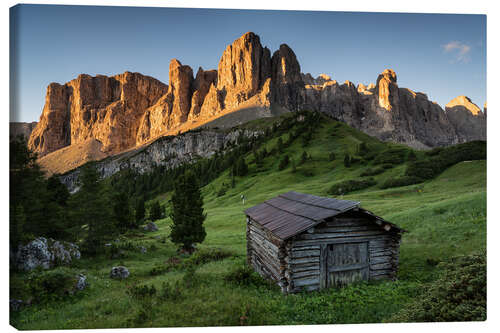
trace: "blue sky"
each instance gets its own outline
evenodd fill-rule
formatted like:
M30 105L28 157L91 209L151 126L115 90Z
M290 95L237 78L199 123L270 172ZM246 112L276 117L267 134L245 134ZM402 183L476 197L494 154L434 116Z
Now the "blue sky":
M253 31L261 37L261 42L273 52L284 42L296 52L302 72L315 76L324 72L341 83L348 79L356 84L375 82L378 74L386 68L392 68L397 72L399 86L426 93L429 98L443 106L457 95L465 95L482 108L486 100L486 15L476 15L282 11L228 10L120 7L21 5L11 9L11 60L12 88L11 121L37 121L43 108L46 88L50 82L65 83L81 73L112 75L127 71L138 72L154 77L167 84L169 61L174 58L192 67L195 74L199 66L205 69L216 68L225 47L247 31Z

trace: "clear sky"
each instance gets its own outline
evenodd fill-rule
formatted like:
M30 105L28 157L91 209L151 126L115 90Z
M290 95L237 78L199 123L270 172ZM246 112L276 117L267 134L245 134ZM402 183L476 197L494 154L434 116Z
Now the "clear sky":
M262 44L273 52L283 43L289 44L297 56L303 73L311 73L314 77L324 72L339 82L349 80L356 84L375 82L378 75L386 68L393 68L397 74L399 86L426 93L429 98L443 106L457 95L466 95L482 109L486 99L486 15L416 14L343 12L278 11L117 7L34 5L22 5L11 8L11 68L12 88L11 121L38 121L43 108L47 84L53 82L64 83L76 77L79 73L113 75L129 71L143 73L168 84L168 70L170 59L175 58L192 67L195 74L199 66L205 69L216 69L224 48L247 31L252 31L260 36Z

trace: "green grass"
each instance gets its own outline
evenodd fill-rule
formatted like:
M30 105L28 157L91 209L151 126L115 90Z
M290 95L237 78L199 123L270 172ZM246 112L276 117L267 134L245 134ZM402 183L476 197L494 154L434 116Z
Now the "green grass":
M279 155L265 157L263 168L257 168L250 152L246 157L250 173L242 178L236 177L236 186L218 198L217 193L223 183L232 184L228 171L202 189L207 217L205 224L207 236L200 249L221 248L233 254L228 258L197 265L192 284L185 284L186 269L174 269L156 276L150 274L150 270L176 255L176 247L168 239L170 220L166 218L157 222L160 231L149 233L138 232L131 240L148 248L148 253L129 251L124 259L83 258L72 268L76 273L83 272L89 279L90 287L78 296L61 302L35 305L25 308L11 317L11 324L20 329L105 328L135 326L153 327L176 326L215 326L238 325L354 323L382 322L392 317L420 294L427 284L438 278L441 269L437 262L446 261L455 256L469 254L486 248L486 161L461 162L449 168L435 179L420 184L383 190L378 186L387 179L403 175L406 169L406 162L373 176L377 184L365 189L352 192L342 198L361 202L362 207L368 209L407 230L402 239L398 280L354 284L345 288L283 296L276 286L263 283L258 285L242 286L225 281L224 277L245 262L246 249L244 209L290 190L326 196L329 188L334 184L347 179L357 179L364 170L373 167L373 162L358 162L347 168L342 164L345 151L356 156L356 148L360 142L367 142L371 152L379 152L399 145L382 143L341 123L328 121L318 128L308 146L303 148L300 138L284 151L298 166L294 173L291 166L278 171ZM157 295L146 301L136 300L126 292L133 284L155 285L158 290L164 282L179 284L182 298L174 300L162 300ZM109 273L111 266L122 263L130 269L131 277L123 281L110 280ZM304 150L313 157L299 166L301 155ZM276 146L277 137L266 142L268 152ZM158 197L165 206L170 198L170 192ZM20 282L24 276L17 273L10 278ZM337 160L329 161L329 152L334 152ZM243 206L240 197L241 193L248 199ZM163 244L156 236L168 238ZM149 251L152 244L158 248L154 251ZM141 310L148 314L141 318ZM21 295L22 290L13 289Z

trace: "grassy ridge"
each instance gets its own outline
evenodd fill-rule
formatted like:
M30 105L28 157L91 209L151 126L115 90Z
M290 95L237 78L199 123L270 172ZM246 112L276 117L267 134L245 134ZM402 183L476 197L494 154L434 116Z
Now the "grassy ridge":
M248 176L236 178L236 185L221 196L217 196L218 189L232 182L228 170L202 189L205 203L207 237L199 250L221 248L233 254L228 258L197 265L194 275L185 269L174 269L159 275L150 275L151 269L162 265L177 253L175 246L163 238L169 235L169 218L158 221L159 231L145 234L139 233L127 235L126 240L145 246L149 252L127 251L125 257L120 259L97 258L80 260L72 269L88 275L90 287L79 295L62 302L27 307L11 318L14 325L21 329L101 328L121 327L206 326L286 324L362 323L387 321L418 296L440 273L439 263L455 256L473 253L486 248L486 161L461 162L449 168L436 178L420 184L381 190L379 185L388 179L402 176L406 170L406 162L373 176L377 184L341 197L345 199L361 201L362 206L410 231L403 236L398 281L359 283L342 289L283 296L277 287L262 282L255 285L236 285L223 280L226 275L243 265L246 257L245 220L243 210L281 193L291 190L325 196L333 185L349 179L360 179L360 174L373 167L372 163L355 162L349 169L344 166L343 159L345 153L355 156L360 142L366 142L371 153L402 146L380 142L339 122L325 121L316 131L306 147L299 138L283 151L296 165L295 173L291 165L278 171L279 155L268 156L259 168L253 161L252 152L244 156L249 168ZM165 282L172 285L178 283L182 296L178 300L153 296L147 301L139 301L126 292L135 284L154 285L159 291ZM123 264L131 270L131 277L123 282L109 279L110 266ZM268 152L277 146L278 137L265 142ZM312 157L303 164L299 164L304 149ZM166 193L158 198L166 205L170 194ZM244 205L239 197L242 193L247 199ZM329 157L333 151L337 159L331 161ZM288 134L284 133L281 140L286 141Z

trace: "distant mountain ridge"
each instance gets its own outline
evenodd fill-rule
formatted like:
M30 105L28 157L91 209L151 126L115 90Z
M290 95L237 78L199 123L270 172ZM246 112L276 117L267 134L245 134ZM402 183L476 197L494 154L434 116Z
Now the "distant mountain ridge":
M31 133L36 126L38 122L30 122L32 123L24 122L10 122L9 125L9 136L15 137L19 135L21 135L27 140L28 140L31 134Z
M244 110L255 110L255 118L264 117L287 111L309 110L325 113L381 140L402 143L420 149L454 144L474 140L486 140L486 113L477 110L475 105L467 98L454 99L452 106L443 109L437 104L428 100L427 95L398 87L396 72L387 68L377 77L376 84L355 86L351 81L340 84L323 74L316 78L302 72L293 50L284 43L272 55L268 48L261 45L259 36L249 31L225 48L216 71L199 68L195 77L192 68L175 59L170 62L169 73L170 84L166 85L155 79L141 74L128 72L110 77L100 75L93 77L84 74L63 85L52 83L47 88L46 102L39 122L29 138L29 147L43 156L62 148L94 139L101 142L103 154L111 155L145 144L161 136L187 130L204 125L223 115Z

